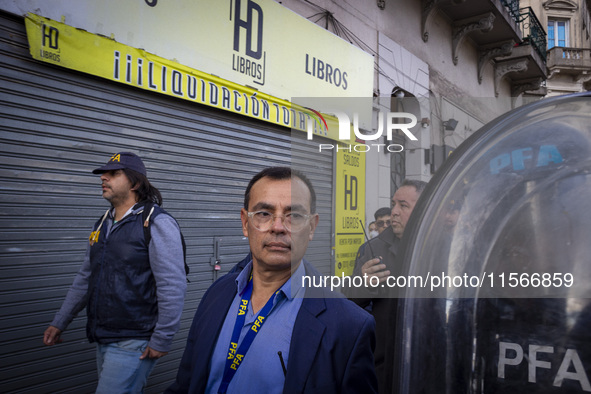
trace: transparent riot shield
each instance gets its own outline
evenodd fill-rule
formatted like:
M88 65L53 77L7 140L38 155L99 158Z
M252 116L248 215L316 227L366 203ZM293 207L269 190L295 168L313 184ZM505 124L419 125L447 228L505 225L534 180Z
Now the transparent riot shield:
M396 336L395 393L576 393L591 391L591 93L546 99L517 109L485 126L460 146L431 181L422 195L404 234L404 271L408 278L417 278L406 289L405 297L400 303Z

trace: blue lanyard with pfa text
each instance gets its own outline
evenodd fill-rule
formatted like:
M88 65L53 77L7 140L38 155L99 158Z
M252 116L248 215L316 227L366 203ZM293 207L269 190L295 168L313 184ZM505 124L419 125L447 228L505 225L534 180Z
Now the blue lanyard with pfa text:
M243 359L245 355L262 326L273 305L274 300L279 291L275 292L262 309L243 339L239 349L237 344L245 321L249 303L252 295L253 288L252 275L241 298L239 306L236 320L230 343L222 381L218 390L218 394L223 394L227 392L228 387Z

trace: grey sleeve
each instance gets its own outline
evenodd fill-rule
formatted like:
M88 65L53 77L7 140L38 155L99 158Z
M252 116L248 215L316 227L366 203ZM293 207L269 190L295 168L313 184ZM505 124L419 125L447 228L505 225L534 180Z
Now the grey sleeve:
M83 308L86 306L88 299L88 285L91 272L90 261L90 245L87 246L85 257L82 265L75 277L73 283L68 291L65 299L60 309L56 314L53 320L50 324L63 331Z
M151 241L149 247L150 264L156 282L158 305L158 319L153 333L148 345L157 351L166 352L170 350L174 334L178 331L184 303L184 299L187 285L184 264L184 258L179 227L176 221L170 216L166 214L161 214L155 217L151 225Z

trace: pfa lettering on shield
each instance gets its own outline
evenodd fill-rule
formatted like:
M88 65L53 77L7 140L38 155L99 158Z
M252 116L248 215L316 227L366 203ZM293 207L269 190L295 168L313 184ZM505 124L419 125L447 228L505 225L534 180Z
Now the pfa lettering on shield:
M559 164L565 161L558 149L555 145L543 145L538 148L528 147L513 150L513 151L504 153L490 160L489 164L491 174L498 174L503 171L510 171L517 172L525 170L549 166L551 163Z

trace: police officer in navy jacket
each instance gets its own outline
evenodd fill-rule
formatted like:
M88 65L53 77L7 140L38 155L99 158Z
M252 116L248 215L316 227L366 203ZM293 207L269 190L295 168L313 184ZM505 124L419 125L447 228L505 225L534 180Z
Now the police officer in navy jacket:
M89 341L97 343L98 393L140 393L157 359L167 354L171 347L173 337L179 328L186 287L186 275L180 229L176 221L161 208L162 200L160 192L148 182L146 169L141 159L131 152L121 152L112 156L107 164L93 171L100 176L103 197L111 203L110 209L96 222L90 235L85 258L60 310L44 333L44 343L49 346L61 342L61 333L83 308L87 308L87 325L86 330ZM144 224L149 225L151 237L147 240ZM144 208L150 207L149 215L144 215Z

